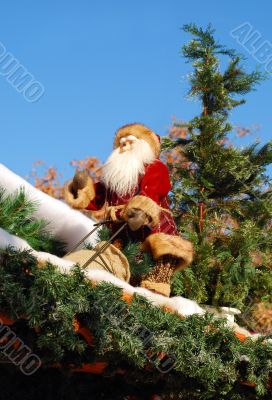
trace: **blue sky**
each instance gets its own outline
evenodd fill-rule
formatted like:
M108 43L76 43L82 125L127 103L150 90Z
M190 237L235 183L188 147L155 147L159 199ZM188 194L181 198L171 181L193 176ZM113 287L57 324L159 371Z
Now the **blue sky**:
M4 76L0 76L1 162L21 175L26 176L35 160L43 160L47 166L56 166L67 177L73 173L68 164L71 159L79 159L89 156L96 156L104 160L111 150L114 131L123 124L137 121L147 124L159 134L165 135L174 115L179 119L188 120L199 112L199 105L195 102L186 100L186 74L191 71L180 55L180 47L188 40L188 36L179 29L183 24L191 22L204 26L211 22L216 30L218 39L223 43L238 50L248 56L247 67L252 68L259 63L230 36L230 30L247 21L261 34L261 40L272 41L271 18L272 7L270 1L253 2L232 0L221 2L213 0L187 2L179 0L113 0L102 1L86 0L50 0L44 1L30 0L2 2L1 9L0 40L6 48L45 87L45 92L38 102L30 103L7 82ZM257 92L247 96L247 104L232 112L231 119L235 125L251 126L258 124L262 127L257 134L263 142L271 139L272 125L272 83L271 79L262 83ZM255 138L246 138L245 143Z

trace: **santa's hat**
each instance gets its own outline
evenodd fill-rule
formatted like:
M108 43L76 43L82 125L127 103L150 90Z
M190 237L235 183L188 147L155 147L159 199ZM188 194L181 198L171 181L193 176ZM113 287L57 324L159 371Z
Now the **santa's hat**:
M132 124L128 124L119 128L117 132L116 133L114 143L114 148L115 148L119 147L121 138L124 137L131 135L136 137L136 138L145 140L150 146L154 152L155 156L159 158L160 150L160 137L147 127L145 125L138 123L134 123Z

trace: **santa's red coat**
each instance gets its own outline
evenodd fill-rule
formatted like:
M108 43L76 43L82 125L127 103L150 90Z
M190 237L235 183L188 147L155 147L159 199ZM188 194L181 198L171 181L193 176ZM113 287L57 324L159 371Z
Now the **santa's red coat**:
M133 197L137 195L142 195L150 198L163 208L169 209L168 194L171 189L171 185L167 166L157 159L152 163L146 166L144 175L140 176L139 179L138 185L135 189L134 193L121 197L105 188L104 184L100 182L95 185L96 192L96 196L90 203L86 209L97 211L101 209L106 201L108 202L109 206L113 206L124 205ZM145 227L136 234L139 240L144 240L149 234L161 232L173 235L177 235L177 230L172 216L170 213L161 211L160 220L158 225L152 229ZM134 233L130 232L130 236L136 235Z

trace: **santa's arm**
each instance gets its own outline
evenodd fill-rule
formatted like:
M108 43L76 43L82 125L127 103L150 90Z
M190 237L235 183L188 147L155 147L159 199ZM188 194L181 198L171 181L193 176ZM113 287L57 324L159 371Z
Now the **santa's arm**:
M64 194L65 200L72 208L81 209L86 209L92 211L96 211L100 210L103 206L105 202L106 198L106 191L104 185L101 183L94 183L91 177L87 175L85 171L81 171L76 173L72 181L71 181L66 185Z
M149 225L152 229L159 223L161 208L159 205L161 199L166 197L171 188L168 170L166 166L161 161L157 160L147 168L145 175L141 181L139 194L132 198L126 205L121 214L122 218L127 221L132 230L136 230L145 225Z
M160 199L166 197L171 189L171 185L170 181L169 172L167 166L160 161L161 160L157 160L148 167L140 185L140 192L139 194L147 197L153 200L157 203L159 203Z
M142 226L147 225L151 227L149 228L153 228L159 223L160 217L160 209L159 205L150 198L142 195L137 195L130 200L124 207L120 214L121 218L125 220L128 224L131 230L134 231L139 230Z

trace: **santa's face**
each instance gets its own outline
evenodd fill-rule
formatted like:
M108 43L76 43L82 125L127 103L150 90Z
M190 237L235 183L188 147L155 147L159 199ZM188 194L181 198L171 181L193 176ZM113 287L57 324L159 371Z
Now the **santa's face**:
M133 194L138 184L140 176L144 174L145 170L145 166L153 162L155 158L155 155L152 149L148 143L142 139L139 139L132 135L128 135L121 138L119 143L119 147L113 150L107 161L103 167L103 179L105 186L120 197L124 197L128 195Z
M135 144L139 141L136 137L132 135L128 135L128 136L123 137L120 139L119 152L122 153L124 152L133 150L135 148Z

